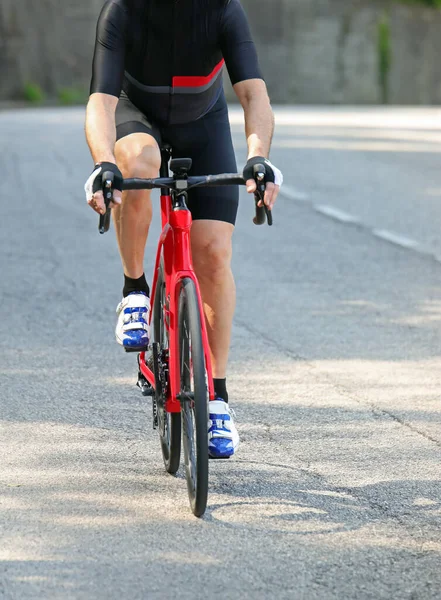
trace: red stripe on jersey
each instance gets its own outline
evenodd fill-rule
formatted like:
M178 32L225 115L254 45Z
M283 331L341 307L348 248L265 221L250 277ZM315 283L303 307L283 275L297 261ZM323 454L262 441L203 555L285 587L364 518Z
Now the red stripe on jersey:
M173 77L173 87L201 87L206 85L210 83L216 76L225 64L224 58L219 63L209 75L205 77L197 76L177 76Z

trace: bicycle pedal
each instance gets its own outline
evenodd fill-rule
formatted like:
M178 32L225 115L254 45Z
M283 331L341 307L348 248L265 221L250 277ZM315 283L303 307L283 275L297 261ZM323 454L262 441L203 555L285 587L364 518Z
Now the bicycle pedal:
M148 347L134 348L132 348L124 347L125 352L128 353L135 353L146 352L148 351Z
M230 459L232 455L231 456L219 457L214 457L209 455L209 460L213 460L218 461L226 460Z

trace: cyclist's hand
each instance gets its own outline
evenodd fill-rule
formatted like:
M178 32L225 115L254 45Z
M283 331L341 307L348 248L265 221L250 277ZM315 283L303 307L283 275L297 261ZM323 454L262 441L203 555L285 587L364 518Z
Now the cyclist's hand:
M249 159L243 171L243 178L245 179L246 183L247 192L254 193L257 187L255 182L253 169L255 164L262 164L265 168L265 182L266 186L265 190L264 201L265 205L271 210L275 203L281 186L283 182L283 176L280 170L276 167L267 159L263 157L254 157ZM257 206L263 206L262 202L260 201Z
M106 214L106 209L104 200L102 174L109 171L114 174L113 189L113 200L110 206L113 207L121 203L122 195L122 187L123 177L119 169L114 163L107 162L103 162L95 165L94 171L88 179L85 185L86 200L93 210L100 214Z

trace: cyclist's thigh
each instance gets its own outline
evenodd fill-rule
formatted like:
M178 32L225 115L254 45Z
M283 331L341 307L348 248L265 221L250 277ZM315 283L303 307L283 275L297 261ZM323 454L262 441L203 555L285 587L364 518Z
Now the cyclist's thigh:
M237 172L237 166L233 147L226 103L223 95L212 111L197 121L192 123L172 126L163 131L163 138L173 146L173 156L177 158L182 157L192 158L192 168L190 174L202 175ZM239 193L238 186L228 186L216 188L203 188L192 190L189 194L188 205L192 213L193 220L212 220L235 224L238 206Z
M115 116L117 139L115 147L115 157L125 177L152 177L156 176L160 166L161 157L159 148L161 141L159 129L153 125L147 117L135 107L123 92L118 103Z

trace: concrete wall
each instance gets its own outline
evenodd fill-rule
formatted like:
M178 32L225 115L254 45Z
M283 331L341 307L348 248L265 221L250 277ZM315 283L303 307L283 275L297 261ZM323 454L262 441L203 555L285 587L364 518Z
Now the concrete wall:
M418 104L441 104L441 12L411 6L393 6L390 11L390 17L392 56L393 61L389 79L389 103Z
M388 78L388 98L391 103L426 104L441 104L441 13L421 6L406 6L387 0L243 0L259 50L262 67L274 102L371 104L381 102L384 96L379 74L378 23L386 15L390 30L392 62ZM60 87L88 87L95 23L103 0L0 0L0 99L19 98L26 82L36 82L50 94L55 94Z
M356 2L349 0L271 0L245 0L244 5L249 12L260 16L252 21L253 32L260 49L260 62L274 102L318 103L374 103L380 100L378 84L377 37L378 7L373 1Z
M349 104L372 104L382 102L385 92L380 78L378 38L380 21L386 21L390 32L391 64L387 79L388 101L397 104L441 104L441 12L418 5L407 5L385 0L242 0L245 7L252 17L252 29L260 51L260 61L274 102Z
M65 86L86 86L90 75L90 66L96 20L104 0L0 0L0 99L19 98L26 82L38 83L50 94L55 94L58 88Z

